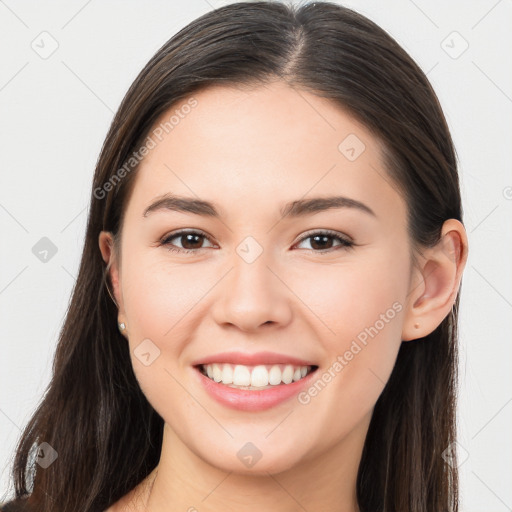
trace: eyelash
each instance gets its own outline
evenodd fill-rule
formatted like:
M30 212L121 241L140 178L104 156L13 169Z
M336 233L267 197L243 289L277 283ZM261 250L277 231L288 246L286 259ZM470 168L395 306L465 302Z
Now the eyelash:
M335 250L344 249L352 249L357 245L353 242L341 236L337 232L329 230L312 231L308 233L296 243L299 244L306 240L315 236L328 236L339 241L342 245L324 250L306 249L315 253L324 254L329 253ZM189 230L183 230L171 234L165 237L160 241L161 245L166 246L167 250L178 253L194 253L201 249L187 249L176 247L169 243L171 239L190 234L202 236L211 242L210 238L206 234L199 231Z

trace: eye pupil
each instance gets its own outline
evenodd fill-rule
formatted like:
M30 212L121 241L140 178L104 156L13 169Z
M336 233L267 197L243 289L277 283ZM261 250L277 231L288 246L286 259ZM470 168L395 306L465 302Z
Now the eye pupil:
M332 236L326 235L316 235L311 237L313 241L311 244L312 247L318 249L323 249L330 248L331 245L332 247ZM330 238L331 242L330 247L326 247L325 244L326 241L329 241ZM315 243L316 245L320 239L321 243L320 241L320 247L315 247Z
M202 242L200 239L204 236L203 235L191 233L187 234L185 234L181 236L182 240L184 239L188 241L187 242L182 244L185 249L188 249L201 248ZM193 240L196 239L196 245L197 243L197 239L199 239L199 244L198 242L199 247L193 246L194 247L189 247L185 246L190 242L194 243Z

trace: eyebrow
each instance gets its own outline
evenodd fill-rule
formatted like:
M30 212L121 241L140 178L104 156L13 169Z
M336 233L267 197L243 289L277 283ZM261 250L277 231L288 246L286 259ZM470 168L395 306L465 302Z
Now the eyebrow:
M366 213L375 217L378 217L373 210L362 202L349 198L341 196L327 196L296 200L285 204L280 210L281 216L299 217L331 209L348 208L353 208ZM204 200L170 194L166 194L153 202L144 210L143 217L147 217L151 213L160 210L168 210L180 212L186 212L209 217L220 218L219 212L213 203Z

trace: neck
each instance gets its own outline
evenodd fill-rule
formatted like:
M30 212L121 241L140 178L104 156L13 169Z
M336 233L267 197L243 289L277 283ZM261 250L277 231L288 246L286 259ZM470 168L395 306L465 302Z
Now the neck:
M144 492L141 499L147 512L162 512L170 510L180 510L188 512L232 512L242 510L246 512L295 512L299 510L321 510L325 512L358 512L356 493L357 472L369 421L368 417L365 425L355 429L334 447L283 472L271 474L250 475L224 471L208 463L187 448L167 423L164 428L161 457L158 465L145 481Z

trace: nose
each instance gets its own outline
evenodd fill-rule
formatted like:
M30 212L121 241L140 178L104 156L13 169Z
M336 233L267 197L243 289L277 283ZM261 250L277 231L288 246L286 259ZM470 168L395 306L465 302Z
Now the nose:
M260 326L266 325L281 329L291 321L292 314L291 299L293 295L278 272L269 266L264 252L254 261L249 263L235 253L232 259L232 268L222 281L222 285L218 292L218 298L213 305L213 315L216 322L220 325L233 325L245 332L257 331Z

